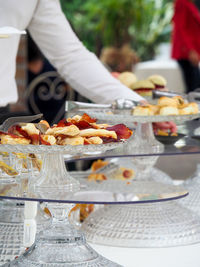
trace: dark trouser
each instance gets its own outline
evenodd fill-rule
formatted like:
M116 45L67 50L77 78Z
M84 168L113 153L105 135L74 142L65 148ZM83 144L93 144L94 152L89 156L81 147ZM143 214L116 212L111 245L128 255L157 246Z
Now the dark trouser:
M190 63L190 61L183 59L179 60L178 59L178 63L181 68L181 69L183 76L186 87L186 89L187 93L188 93L195 90L195 89L200 88L200 70L198 66L194 66L194 65Z

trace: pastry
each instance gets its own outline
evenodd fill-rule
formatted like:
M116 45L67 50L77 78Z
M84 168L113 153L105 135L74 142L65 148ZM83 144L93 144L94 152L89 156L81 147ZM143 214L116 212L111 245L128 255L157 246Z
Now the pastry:
M87 141L91 144L102 144L103 142L103 141L100 137L96 136L97 137L91 137L87 138Z
M54 135L55 137L59 135L71 136L75 136L79 134L80 132L79 128L78 127L74 125L70 125L70 126L61 127L57 127L49 128L46 132L45 134L50 135Z
M123 180L127 180L132 179L134 178L135 174L134 170L128 168L122 167L120 167L116 170L118 171L115 171L113 175L113 179Z
M60 140L58 136L57 143L59 145L83 145L84 143L84 138L80 136L77 136L73 137L67 137L63 139L61 138Z
M108 162L107 161L103 161L99 159L99 160L93 162L91 166L91 170L94 172L99 169L103 167L108 165Z
M159 75L152 75L148 77L148 80L152 82L155 86L155 89L162 89L166 87L167 82L165 78L163 76Z
M26 145L30 144L31 140L27 138L23 137L10 134L0 133L0 143L3 144L17 145L18 144Z
M92 173L88 176L88 180L91 181L100 181L107 180L107 178L104 174L100 173Z
M41 143L44 144L55 145L56 143L56 139L53 135L49 135L45 134L46 135L41 135Z
M180 109L179 108L179 113L180 115L184 115L197 114L199 111L198 104L193 102L190 103L185 105L185 107L184 107Z
M92 144L96 145L119 141L123 139L128 139L132 135L132 131L123 124L119 124L112 126L105 124L97 124L95 119L90 117L88 114L84 113L83 116L77 115L71 118L61 120L55 125L51 127L49 125L46 121L41 121L38 124L30 123L17 124L9 128L8 133L0 132L0 138L2 144L22 144L45 145L88 145Z
M177 107L173 106L164 106L160 108L159 115L167 116L170 115L179 115L179 111Z
M173 99L176 100L177 104L177 107L180 108L184 106L185 102L183 97L181 96L174 96Z
M159 112L160 107L157 105L148 105L151 110L152 110L154 115L157 115Z
M117 78L121 83L130 88L131 88L131 87L137 80L137 79L136 75L131 72L125 71L127 72L123 72L119 74Z
M133 110L133 115L138 116L145 116L154 115L154 113L152 109L151 110L150 106L136 106Z
M152 96L152 90L156 89L155 88L155 86L151 81L147 80L141 80L139 81L138 81L133 84L132 83L131 89L135 91L137 93L143 96Z
M117 135L115 131L110 131L103 129L84 129L86 130L81 130L80 132L80 136L85 137L99 136L100 137L109 137L115 139L117 139Z
M158 100L158 103L157 104L162 107L165 106L178 107L178 104L177 99L163 96L164 97L160 97Z

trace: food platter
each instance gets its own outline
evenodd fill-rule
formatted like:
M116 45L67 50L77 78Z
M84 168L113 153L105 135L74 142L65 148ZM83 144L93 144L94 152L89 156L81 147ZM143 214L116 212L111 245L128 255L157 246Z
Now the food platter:
M200 113L187 115L170 115L166 116L162 115L140 116L131 115L132 111L127 112L127 111L123 113L123 111L116 111L101 109L102 110L97 109L99 110L88 110L87 113L92 117L94 117L100 120L101 120L114 123L118 123L122 121L124 121L127 123L136 122L141 123L152 122L156 122L173 121L178 124L181 123L199 118L200 118Z

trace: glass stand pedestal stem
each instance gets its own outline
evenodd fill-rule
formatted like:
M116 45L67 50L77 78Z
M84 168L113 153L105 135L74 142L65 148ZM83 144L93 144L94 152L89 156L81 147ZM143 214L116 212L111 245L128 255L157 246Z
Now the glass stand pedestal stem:
M75 229L68 221L68 215L73 205L72 204L54 203L48 203L47 205L51 213L53 218L51 226L46 229L42 231L37 235L35 244L28 249L24 254L17 259L15 261L11 262L9 266L31 267L36 266L47 266L58 267L62 266L85 267L83 266L92 267L116 267L120 265L114 263L108 260L101 256L90 247L86 242L84 235L80 231Z
M133 148L136 155L137 153L142 154L147 154L162 153L164 150L164 146L158 141L156 139L154 135L152 124L151 122L148 122L144 123L137 123L136 129L132 136L125 146L132 154L133 150Z

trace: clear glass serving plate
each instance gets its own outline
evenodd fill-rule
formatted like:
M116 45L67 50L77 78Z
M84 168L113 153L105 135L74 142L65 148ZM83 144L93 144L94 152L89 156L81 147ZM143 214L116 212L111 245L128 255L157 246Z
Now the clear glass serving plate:
M99 120L101 120L114 123L120 123L124 122L128 123L135 122L141 123L154 122L173 121L178 124L181 123L199 118L200 117L200 113L188 115L170 115L166 116L162 115L142 116L138 116L132 115L132 111L120 110L110 110L103 109L93 110L89 109L91 110L83 110L89 115L92 117L96 118Z

